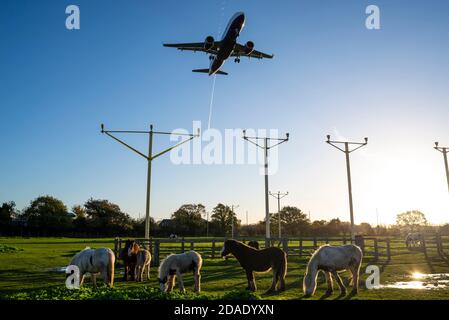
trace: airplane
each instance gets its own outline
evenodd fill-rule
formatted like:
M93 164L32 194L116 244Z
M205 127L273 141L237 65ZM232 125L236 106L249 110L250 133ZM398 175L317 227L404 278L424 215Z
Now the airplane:
M209 76L216 74L226 75L229 74L220 69L229 57L235 57L234 61L240 64L240 57L243 56L261 59L266 58L271 59L275 56L254 50L254 42L248 40L244 46L236 42L245 24L245 16L243 12L238 12L232 16L224 32L221 40L217 41L211 36L206 37L205 42L194 43L163 44L163 46L176 48L179 50L198 51L210 54L210 67L207 69L196 69L191 72L209 73Z

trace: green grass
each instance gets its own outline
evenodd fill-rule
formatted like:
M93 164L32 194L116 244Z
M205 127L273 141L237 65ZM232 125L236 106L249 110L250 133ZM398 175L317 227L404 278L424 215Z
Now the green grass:
M64 285L65 275L54 271L55 268L66 266L74 254L88 246L113 248L113 239L29 238L0 238L0 297L18 299L220 299L224 298L257 299L303 299L302 281L308 256L289 255L288 274L286 280L286 291L278 294L263 294L271 284L271 273L256 274L258 294L252 295L242 291L246 286L246 278L242 269L234 258L226 260L220 258L212 259L207 255L203 255L204 263L202 273L202 292L199 296L192 293L193 277L190 273L184 276L187 293L182 295L178 292L168 296L160 293L158 289L156 268L152 268L150 280L143 283L123 282L120 265L116 270L115 288L111 290L104 288L93 292L89 278L84 289L76 292L66 290ZM413 272L430 273L447 273L449 269L448 262L439 258L435 251L430 249L427 260L422 252L408 250L404 247L403 240L392 241L392 258L389 262L383 258L376 263L381 269L381 283L400 281ZM428 290L406 289L386 289L366 290L363 285L367 276L364 271L371 257L367 257L362 265L360 293L351 299L448 299L449 289ZM321 299L326 289L324 277L320 274L317 292L311 299ZM335 293L326 299L341 299L337 287ZM179 244L173 244L173 250L179 250ZM198 247L207 247L205 242ZM349 278L348 274L344 273L343 278ZM168 253L171 249L162 251ZM191 248L186 245L186 250Z

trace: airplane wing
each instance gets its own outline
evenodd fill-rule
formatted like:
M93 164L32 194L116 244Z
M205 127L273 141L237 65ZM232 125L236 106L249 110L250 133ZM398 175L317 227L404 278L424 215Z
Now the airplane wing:
M270 59L274 57L274 55L270 55L265 53L254 50L248 55L245 51L245 46L237 43L234 48L233 53L230 55L234 57L236 56L241 57L239 56L244 56L261 59L266 58Z
M163 46L176 48L179 50L184 51L182 50L192 51L196 52L197 51L216 54L220 48L221 42L217 41L219 42L214 42L213 46L207 50L204 47L204 42L196 43L188 43L168 44L163 44Z

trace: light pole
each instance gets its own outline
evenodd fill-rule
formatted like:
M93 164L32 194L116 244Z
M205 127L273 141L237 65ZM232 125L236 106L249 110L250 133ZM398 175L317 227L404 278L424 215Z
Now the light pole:
M270 225L269 210L269 197L268 176L268 150L283 143L289 141L289 133L286 133L286 138L278 138L260 137L256 136L254 137L250 137L246 136L246 130L243 130L243 139L247 141L264 150L264 160L265 194L265 213L266 235L266 246L268 247L270 242L269 240L271 237ZM270 141L275 141L274 145L269 145ZM260 145L258 141L263 140L263 145Z
M439 147L439 143L437 142L435 142L435 147L433 148L442 153L443 153L444 160L446 172L447 181L448 187L448 191L449 189L449 172L448 157L447 155L449 151L449 147Z
M348 190L349 198L350 215L351 225L351 237L352 241L355 241L354 218L353 209L352 186L351 180L350 161L349 154L367 145L368 141L368 138L364 138L365 142L361 143L357 142L352 142L332 141L330 140L331 136L327 134L327 139L326 143L327 143L341 151L345 153L347 173ZM339 147L340 144L344 144L344 149ZM356 147L352 149L349 148L353 145Z
M149 239L150 221L150 205L151 185L151 181L152 161L158 157L170 151L183 144L188 142L194 138L199 137L200 133L199 128L196 135L192 134L173 133L167 132L161 132L153 131L153 125L150 125L150 131L117 130L104 130L104 124L101 124L101 132L107 135L116 141L133 151L147 160L147 177L146 200L146 206L145 229L145 239ZM149 138L149 142L148 155L144 154L113 135L112 133L140 134L148 134ZM153 137L155 134L164 135L186 136L189 139L186 139L173 146L168 148L163 151L153 155L152 149L153 145Z
M231 205L231 219L232 223L231 230L231 238L234 239L234 225L235 221L234 216L234 209L236 209L240 206L238 205Z
M281 238L281 234L282 236L281 229L281 219L280 210L281 212L280 205L280 199L284 198L285 197L289 194L288 192L284 193L281 193L279 190L277 193L273 193L269 192L270 195L277 199L278 209L278 235L279 241Z

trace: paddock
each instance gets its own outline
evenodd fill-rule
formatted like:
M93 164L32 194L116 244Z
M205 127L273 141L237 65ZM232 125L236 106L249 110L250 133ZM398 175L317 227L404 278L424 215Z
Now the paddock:
M63 270L74 254L88 246L93 248L104 247L114 248L119 239L25 238L0 238L0 243L9 249L0 254L0 296L20 294L28 296L32 292L56 287L63 288L65 277ZM409 251L405 246L403 237L391 238L382 238L364 237L365 254L360 274L362 284L356 299L447 299L449 289L440 287L430 290L422 290L387 288L368 290L362 285L368 276L365 272L366 266L374 263L381 268L381 285L407 280L415 272L426 274L448 273L449 263L447 259L443 259L449 252L449 237L441 237L437 241L434 235L425 236L425 247L418 251ZM232 258L225 260L219 256L224 239L200 238L180 238L177 242L169 243L164 239L152 239L152 241L159 240L160 260L170 253L181 252L183 242L185 251L190 250L191 243L203 257L202 280L202 294L213 297L219 297L234 290L238 290L246 286L246 277L236 259ZM331 244L342 244L344 238L298 238L288 240L288 271L285 291L274 295L263 295L264 291L269 288L272 278L271 273L261 274L257 278L261 299L300 299L302 295L302 282L308 260L315 244L319 246L327 242ZM144 283L122 282L123 268L119 260L116 267L115 290L138 290L143 287L158 287L157 278L157 268L152 268L150 281ZM186 288L194 288L193 275L186 273L184 280ZM318 292L324 292L326 288L324 277L319 280ZM377 242L378 258L374 256L374 238ZM386 254L387 239L390 246L390 259ZM215 257L212 259L212 245L215 240ZM92 284L88 278L85 285L87 291ZM343 273L342 277L345 282L349 277L348 273ZM338 291L327 299L338 298ZM261 246L265 247L263 239L258 239ZM320 299L320 295L316 294L312 299ZM41 293L35 297L45 297ZM276 247L279 241L275 241Z

